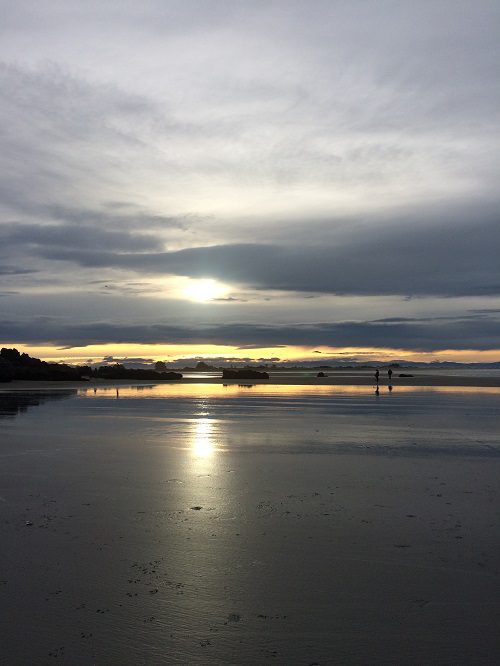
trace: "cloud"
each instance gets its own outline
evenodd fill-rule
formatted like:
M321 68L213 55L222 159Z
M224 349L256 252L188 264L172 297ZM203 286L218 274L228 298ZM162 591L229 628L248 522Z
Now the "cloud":
M188 215L169 215L142 201L143 197L130 194L157 167L153 139L155 132L169 133L176 131L176 124L167 119L167 113L152 100L109 83L90 82L69 72L63 65L52 64L41 67L29 67L0 62L0 83L3 92L0 104L0 122L10 130L1 136L0 171L2 178L0 189L0 205L5 211L4 218L36 222L45 221L90 226L132 229L183 230L196 218Z
M202 362L206 364L215 366L238 363L252 363L255 361L249 357L221 356L195 356L193 357L182 357L171 361L167 361L168 366L174 364L180 367L184 366L189 367L195 366L197 363Z
M7 265L0 265L0 275L5 276L26 275L31 274L36 272L35 270L31 269Z
M265 348L265 345L259 344L245 344L247 345L242 345L238 346L238 350L245 350L260 349ZM288 346L285 344L274 344L272 348L285 348Z
M84 324L69 324L47 317L30 320L6 320L0 322L0 339L25 344L51 344L67 347L72 347L111 343L178 344L209 344L232 345L242 348L264 348L288 345L347 347L386 347L428 352L445 349L475 349L480 350L497 349L500 336L500 320L495 318L479 319L449 318L448 322L441 319L425 321L413 320L393 323L372 321L350 321L335 323L298 323L294 325L265 325L237 323L197 326L179 326L160 323L150 324L125 324L121 325L99 322Z
M248 300L239 298L233 297L218 297L220 298L215 298L211 299L212 301L219 302L248 302L246 301Z
M57 205L42 207L37 211L49 220L56 220L76 224L92 224L114 228L127 229L132 228L165 230L171 228L183 230L187 228L189 220L193 220L196 216L191 215L175 216L167 216L153 213L129 201L121 202L104 202L99 209L79 208Z
M303 292L320 292L347 295L463 296L470 295L500 295L500 264L497 257L500 244L500 225L497 218L487 218L468 225L461 220L437 226L366 228L340 238L337 245L307 245L303 246L256 244L219 245L193 248L173 252L137 253L89 252L83 249L43 249L39 255L52 260L70 261L85 267L120 268L141 273L175 274L198 278L217 278L223 281L239 283L261 289Z
M72 248L76 247L87 250L100 250L104 248L110 251L122 250L127 251L133 250L138 251L158 248L161 244L157 238L150 234L133 233L123 230L110 230L84 225L59 225L49 224L43 225L31 224L8 223L0 225L0 241L4 247L20 245L21 246L32 245L40 247L61 248Z
M134 357L128 357L120 358L112 356L106 356L100 361L94 361L91 359L86 362L95 367L102 366L106 366L118 364L122 364L128 367L139 368L144 368L148 369L153 367L155 363L155 360L150 358Z

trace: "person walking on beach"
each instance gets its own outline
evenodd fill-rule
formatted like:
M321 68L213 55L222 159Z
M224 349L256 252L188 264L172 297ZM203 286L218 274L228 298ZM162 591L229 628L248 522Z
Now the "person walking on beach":
M390 369L389 367L388 372L389 383L391 383L392 376L393 372L391 368Z
M379 381L379 377L380 373L379 374L379 370L377 367L375 374L376 382L378 386Z

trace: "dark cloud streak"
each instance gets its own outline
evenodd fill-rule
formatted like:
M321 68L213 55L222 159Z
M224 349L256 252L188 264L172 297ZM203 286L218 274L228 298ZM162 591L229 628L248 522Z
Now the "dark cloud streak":
M485 350L497 348L500 335L500 320L494 318L477 320L460 318L423 322L418 320L395 323L385 323L374 321L350 321L346 322L285 325L261 325L249 323L231 323L218 325L192 326L177 326L160 323L152 324L113 324L102 322L74 325L47 318L41 318L30 321L0 321L0 339L19 343L34 344L49 343L67 348L72 347L111 343L176 344L208 344L233 345L242 349L250 349L288 345L355 347L390 347L425 352L431 352L444 349L470 349Z
M47 225L9 223L0 225L0 242L4 247L19 245L31 245L55 248L73 248L77 247L83 250L95 250L104 248L110 251L125 250L133 250L137 251L157 249L162 245L158 238L152 235L114 230L100 229L92 226L80 225L76 226L62 225Z

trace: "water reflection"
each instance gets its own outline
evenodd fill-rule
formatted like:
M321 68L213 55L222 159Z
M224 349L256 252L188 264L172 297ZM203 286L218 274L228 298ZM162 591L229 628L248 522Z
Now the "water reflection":
M233 398L250 394L249 385L244 385L213 383L188 383L184 384L162 384L142 386L119 386L119 399L137 398L140 391L141 397L154 398L193 398L203 400L214 398ZM369 385L321 385L263 384L254 384L251 393L255 397L263 396L268 397L300 397L354 395L366 395L373 394L374 388ZM500 387L428 386L390 386L380 385L380 394L393 391L399 394L426 393L493 394L500 395ZM116 386L89 389L83 388L78 390L78 396L83 397L116 398Z
M215 450L213 432L214 425L212 420L207 418L197 419L194 425L194 431L191 449L194 456L200 458L207 458L211 457Z
M0 418L13 418L19 414L27 412L29 408L39 406L49 401L63 400L77 394L75 389L66 389L64 390L28 392L16 392L6 393L0 392Z

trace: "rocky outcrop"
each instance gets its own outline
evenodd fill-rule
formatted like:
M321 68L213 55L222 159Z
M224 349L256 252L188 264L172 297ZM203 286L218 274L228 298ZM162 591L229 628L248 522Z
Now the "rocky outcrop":
M21 353L16 349L2 348L0 352L0 381L7 382L13 380L50 381L78 381L83 379L83 369L69 366L65 364L53 363L48 363L39 359L31 357L25 353Z

